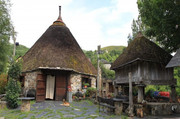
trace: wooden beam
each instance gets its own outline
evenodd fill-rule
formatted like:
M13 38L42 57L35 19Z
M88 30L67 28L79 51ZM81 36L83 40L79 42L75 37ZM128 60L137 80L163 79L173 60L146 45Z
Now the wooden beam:
M129 72L129 116L133 116L133 101L132 88L132 74L133 73Z
M144 99L144 86L140 86L142 85L138 86L138 103L142 103L142 102Z

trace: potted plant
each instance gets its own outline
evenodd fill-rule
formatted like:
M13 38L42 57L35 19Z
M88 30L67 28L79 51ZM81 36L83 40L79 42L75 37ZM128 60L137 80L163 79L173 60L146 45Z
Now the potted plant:
M76 97L74 93L72 96L73 101L74 100L76 100Z
M84 88L88 88L86 87L89 86L89 83L84 83L83 82Z

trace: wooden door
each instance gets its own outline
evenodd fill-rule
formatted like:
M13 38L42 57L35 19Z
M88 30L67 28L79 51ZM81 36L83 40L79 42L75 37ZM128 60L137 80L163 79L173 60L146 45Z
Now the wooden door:
M61 100L66 99L67 84L67 79L66 81L67 77L66 79L66 74L62 74L64 73L61 74L56 76L56 91L55 100L59 101L63 101Z
M46 90L46 79L45 75L41 74L38 74L37 77L36 91L36 101L39 102L40 102L45 100Z

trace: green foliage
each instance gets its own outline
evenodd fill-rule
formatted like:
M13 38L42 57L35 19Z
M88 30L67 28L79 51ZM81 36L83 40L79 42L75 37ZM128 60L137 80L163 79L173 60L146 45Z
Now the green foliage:
M9 69L8 75L9 77L8 83L6 89L6 99L8 106L8 107L12 108L16 108L18 105L18 100L19 94L21 90L21 86L19 81L18 81L21 71L21 63L19 62L14 62Z
M178 67L174 69L174 78L177 79L177 84L176 91L178 96L180 96L180 67Z
M96 51L84 51L85 55L91 60L91 62L96 69L97 67L97 55Z
M89 83L83 83L83 86L89 86Z
M171 91L170 86L166 85L149 85L147 86L146 86L145 90L145 94L148 95L152 96L153 92L156 91L166 91L170 92Z
M95 93L96 95L96 90L97 92L96 88L88 87L85 94L86 96L90 96L91 98Z
M139 13L143 24L144 23L148 28L145 32L147 36L152 37L156 37L156 41L166 50L169 52L172 52L177 50L180 46L180 39L179 41L180 35L180 12L180 4L176 2L179 0L138 0L138 5Z
M9 5L7 1L5 0L0 0L0 74L6 71L6 67L8 59L8 55L7 55L9 51L9 40L11 35L12 27L10 19L9 11L8 7L9 9Z
M105 51L106 49L109 53L110 52L113 50L120 51L124 51L122 50L126 47L124 46L106 46L108 47L103 47L101 50Z
M169 91L170 93L171 89L170 86L166 85L166 86L150 85L148 85L147 87L146 85L145 91L146 95L150 94L151 92L158 91ZM177 79L177 84L176 91L178 96L180 96L180 68L178 67L174 69L174 78Z
M148 27L143 23L140 16L139 15L137 20L135 20L133 19L131 27L132 31L132 36L130 33L128 36L128 44L133 40L134 40L138 33L141 32L144 36L145 34L145 32Z
M148 85L147 87L146 85L145 92L146 97L147 96L151 96L152 97L153 96L153 92L156 91L157 91L154 85Z
M105 66L101 65L102 75L103 78L111 79L115 79L115 72L113 70L109 70L103 67Z
M19 77L21 73L21 61L20 61L16 63L13 63L9 69L8 74L9 77L16 80L20 78Z
M102 48L103 53L99 55L99 58L100 60L103 59L110 63L114 62L119 56L123 51L126 48L123 46L110 46ZM111 70L104 68L103 64L101 62L100 66L102 71L102 77L105 78L110 79L114 79L115 77L115 72ZM97 52L95 51L84 51L85 55L90 59L93 65L97 68Z
M18 45L20 46L16 46L16 48L15 59L17 59L19 57L24 55L29 49L28 47L27 49L27 47L23 45ZM10 55L9 53L10 57L13 53L13 50L14 46L12 43L10 46Z
M18 106L18 99L20 91L20 82L12 79L13 78L10 78L7 85L6 90L6 98L7 104L9 108L17 108Z

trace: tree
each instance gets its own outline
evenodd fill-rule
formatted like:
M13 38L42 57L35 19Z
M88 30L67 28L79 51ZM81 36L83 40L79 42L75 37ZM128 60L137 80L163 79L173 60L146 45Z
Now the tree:
M9 5L8 2L7 2L4 0L0 0L0 74L6 70L6 66L8 59L8 55L7 55L9 51L9 40L11 35L12 27L10 19L9 11L8 7L9 9Z
M178 0L138 0L138 7L140 16L142 21L145 25L149 27L146 31L145 34L150 37L156 37L156 40L166 51L171 52L175 51L179 48L180 48L180 7Z
M128 36L128 45L133 39L134 41L134 39L140 31L145 37L145 32L148 27L144 24L143 24L140 16L139 15L137 20L135 20L133 19L131 28L132 30L132 36L130 33Z

